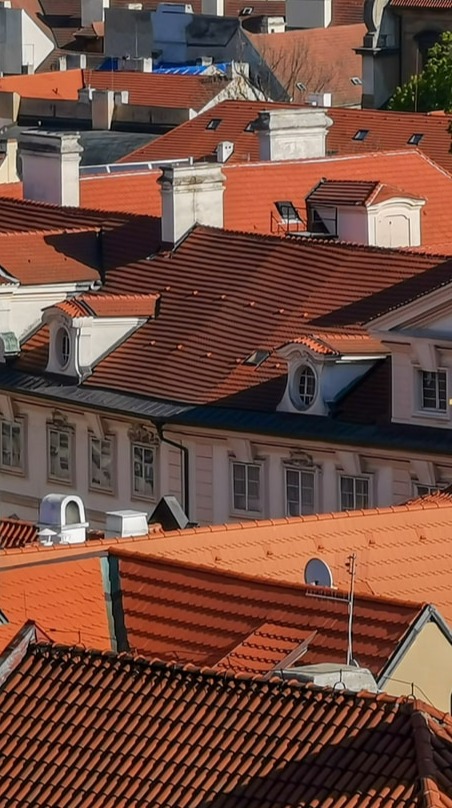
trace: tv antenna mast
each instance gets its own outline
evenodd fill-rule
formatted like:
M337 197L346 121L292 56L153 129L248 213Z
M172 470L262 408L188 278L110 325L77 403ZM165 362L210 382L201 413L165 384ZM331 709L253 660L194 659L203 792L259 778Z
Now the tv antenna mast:
M357 558L356 554L354 553L347 557L346 565L350 578L350 583L348 603L348 630L347 653L346 664L350 665L354 664L353 651L353 620L355 581L356 576Z

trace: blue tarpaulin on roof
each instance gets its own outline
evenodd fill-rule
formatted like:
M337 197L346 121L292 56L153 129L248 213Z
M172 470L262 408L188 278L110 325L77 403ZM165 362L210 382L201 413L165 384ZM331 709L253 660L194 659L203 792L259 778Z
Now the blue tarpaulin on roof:
M186 75L195 76L204 74L211 66L206 65L188 64L184 65L168 63L163 63L154 67L152 73L159 74ZM120 59L115 57L109 57L98 67L98 71L111 72L119 71L119 65ZM226 73L227 68L229 63L219 63L212 66L216 69L215 70L221 73Z

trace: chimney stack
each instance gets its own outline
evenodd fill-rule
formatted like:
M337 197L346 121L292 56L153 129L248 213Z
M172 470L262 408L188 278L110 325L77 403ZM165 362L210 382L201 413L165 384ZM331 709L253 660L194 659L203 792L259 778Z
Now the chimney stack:
M278 161L325 157L326 153L326 135L333 121L328 117L326 109L307 107L302 107L295 109L283 108L261 112L255 125L255 129L258 133L260 157L261 161Z
M203 15L218 16L224 16L224 0L201 0L201 12Z
M82 27L88 26L95 22L100 22L104 21L105 9L109 7L109 0L81 0L81 23Z
M78 207L80 202L79 183L79 167L81 155L83 148L78 142L79 134L69 134L36 130L28 130L20 134L19 143L19 154L23 184L23 190L24 198L35 201L40 201L61 206L69 206Z
M86 530L88 526L85 516L85 510L81 498L75 495L68 495L51 493L43 497L39 509L39 534L41 543L45 545L60 544L77 544L84 543L86 539Z
M195 224L223 228L223 209L224 177L219 164L211 163L199 163L189 166L184 165L176 166L165 166L158 181L161 187L162 206L161 234L163 243L169 247L174 247L189 231Z

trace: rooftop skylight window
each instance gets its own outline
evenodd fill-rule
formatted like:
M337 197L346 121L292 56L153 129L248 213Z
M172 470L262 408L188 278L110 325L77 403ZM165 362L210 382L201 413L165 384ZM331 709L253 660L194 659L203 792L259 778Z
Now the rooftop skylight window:
M291 201L276 201L275 205L280 215L282 220L286 223L299 223L301 219L297 210Z
M253 132L254 130L254 123L255 122L252 121L248 122L244 129L245 132Z
M362 80L360 77L356 76L350 78L350 80L353 85L357 86L362 85Z
M215 118L210 120L206 127L207 130L216 130L219 126L221 122L221 119Z
M416 146L420 143L424 136L424 134L422 133L413 133L409 138L407 142L410 145L416 145Z
M243 364L251 366L258 367L269 357L270 353L268 350L261 349L257 349L245 359Z
M359 129L355 134L353 137L353 140L360 141L364 141L369 133L369 130L363 129Z

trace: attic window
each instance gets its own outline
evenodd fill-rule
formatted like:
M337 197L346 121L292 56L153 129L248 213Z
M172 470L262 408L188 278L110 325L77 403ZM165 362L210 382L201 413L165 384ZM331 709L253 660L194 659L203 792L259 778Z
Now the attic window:
M245 126L244 131L247 132L254 132L254 123L255 122L251 121Z
M269 351L262 349L257 349L245 359L243 364L251 366L258 367L269 357L270 353Z
M302 222L297 210L291 201L276 201L275 205L280 215L282 220L287 224L292 223L297 223Z
M409 138L407 142L410 145L416 145L416 146L420 143L424 136L424 134L422 133L413 133Z
M253 13L254 9L254 7L248 6L243 8L242 9L239 16L249 16Z
M360 77L356 76L350 78L350 80L353 85L357 86L362 85L362 81Z
M355 134L353 137L353 140L358 141L364 141L369 133L369 130L363 129L359 129Z
M221 119L215 118L210 120L206 127L207 130L216 130L219 126L221 122Z

